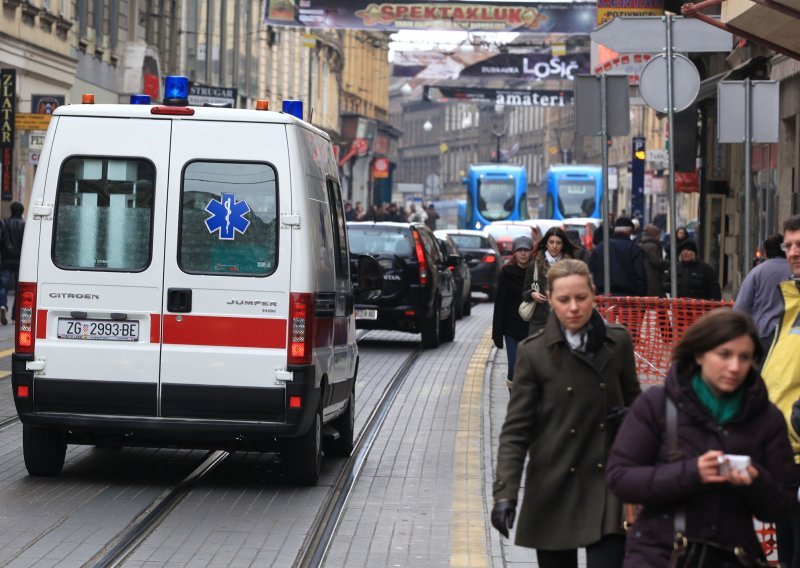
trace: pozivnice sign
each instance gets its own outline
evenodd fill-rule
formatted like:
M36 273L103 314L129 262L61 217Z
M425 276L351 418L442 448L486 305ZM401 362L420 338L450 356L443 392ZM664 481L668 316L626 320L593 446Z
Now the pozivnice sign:
M540 33L587 34L594 28L596 16L596 4L505 2L501 3L481 2L373 2L362 0L349 1L345 7L340 0L304 0L300 8L294 0L266 0L264 21L267 25L280 26L300 26L312 28L349 28L388 31L413 30L440 30Z

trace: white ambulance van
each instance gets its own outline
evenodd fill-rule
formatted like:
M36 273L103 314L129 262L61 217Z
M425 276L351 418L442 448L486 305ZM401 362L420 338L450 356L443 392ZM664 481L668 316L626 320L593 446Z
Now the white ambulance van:
M350 259L336 163L328 135L287 112L187 106L185 78L168 78L164 104L74 105L57 108L48 129L30 202L20 266L12 381L15 404L23 426L23 456L30 475L60 475L67 444L204 448L280 452L288 482L316 483L323 453L348 456L353 446L355 386L358 364ZM360 257L353 278L364 290L381 287L380 267L371 257Z

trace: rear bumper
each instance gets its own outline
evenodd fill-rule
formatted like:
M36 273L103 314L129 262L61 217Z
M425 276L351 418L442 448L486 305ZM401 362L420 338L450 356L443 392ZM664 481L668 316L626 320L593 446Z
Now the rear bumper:
M369 329L395 330L413 333L419 333L421 330L421 325L429 320L433 315L432 309L424 308L421 310L415 306L380 307L364 305L357 305L356 309L377 309L377 319L373 320L361 319L356 319L356 325L357 329Z
M470 269L471 273L471 289L474 291L486 291L490 289L495 288L498 284L494 265L484 264Z
M17 412L24 425L52 428L66 432L68 443L89 444L105 443L127 446L142 446L265 450L272 449L277 438L294 437L304 434L310 427L320 403L321 391L315 385L315 369L313 365L289 366L295 378L284 387L268 388L192 385L162 385L160 411L157 384L136 384L105 381L92 381L34 378L33 373L25 370L25 361L31 358L13 355L12 385ZM289 408L290 396L300 396L301 408ZM17 396L19 385L28 386L30 396L21 398Z

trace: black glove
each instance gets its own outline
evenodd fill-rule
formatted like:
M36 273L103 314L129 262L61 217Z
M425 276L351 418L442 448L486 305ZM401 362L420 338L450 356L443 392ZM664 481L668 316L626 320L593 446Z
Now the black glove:
M504 499L495 503L491 513L491 521L494 528L498 530L500 534L507 538L509 537L509 529L513 528L516 509L516 502Z
M502 336L498 336L500 337L494 337L493 340L494 344L498 349L502 349L503 347L503 340Z

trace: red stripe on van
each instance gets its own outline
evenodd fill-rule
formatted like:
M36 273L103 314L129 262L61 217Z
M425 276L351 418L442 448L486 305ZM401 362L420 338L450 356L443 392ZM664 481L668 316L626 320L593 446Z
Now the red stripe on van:
M287 321L282 319L248 318L210 316L176 315L164 315L163 320L163 343L177 345L194 345L263 348L286 348ZM181 316L181 321L176 320Z
M160 343L160 314L150 314L150 342L154 344Z
M36 339L46 339L47 327L47 318L48 310L37 310L36 335Z

